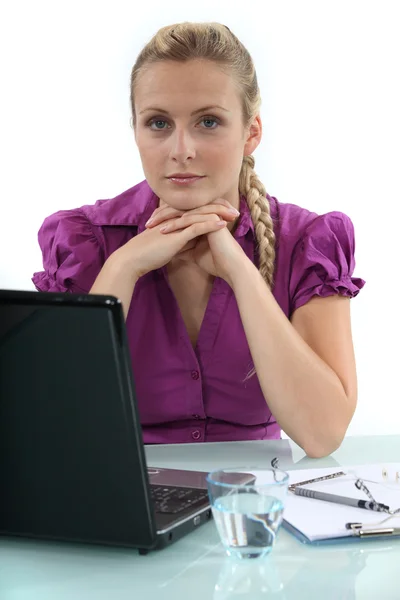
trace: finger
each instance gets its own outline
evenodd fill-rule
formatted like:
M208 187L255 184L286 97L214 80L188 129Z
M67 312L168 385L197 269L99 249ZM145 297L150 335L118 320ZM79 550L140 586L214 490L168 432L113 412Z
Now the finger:
M218 204L226 206L229 210L229 208L235 208L229 202L223 198L217 198L212 200L208 203L202 206L205 206L217 204ZM162 211L168 208L170 208L169 205L163 204L165 205L160 206L153 211L152 217L159 214ZM198 209L194 209L192 210L196 210ZM181 211L184 212L186 211Z
M209 218L222 220L231 222L236 220L240 213L234 209L229 209L220 205L208 205L198 208L175 215L171 215L169 220L164 221L163 226L160 230L164 233L184 228L191 224L200 220L209 219ZM154 222L151 226L152 226L159 223Z
M155 210L150 218L146 223L145 227L149 228L153 227L167 220L178 217L184 214L184 212L174 208L170 207L163 207Z
M233 221L240 215L240 212L233 207L226 199L219 199L210 204L186 211L179 210L168 206L161 207L155 210L146 224L146 228L151 228L165 221L176 218L180 216L196 214L200 214L204 215L209 214L216 214L221 217L222 220Z
M241 214L233 206L228 203L225 205L214 203L184 212L185 215L196 214L216 214L222 218L222 219L231 221L237 218Z
M208 220L193 224L181 231L177 232L177 235L182 235L187 242L191 240L200 236L220 230L226 227L227 222L222 220L212 221Z
M216 222L221 220L219 216L215 214L188 214L188 213L176 219L172 219L165 223L163 223L159 230L159 231L164 234L184 229L196 223L200 223L206 221L212 221Z

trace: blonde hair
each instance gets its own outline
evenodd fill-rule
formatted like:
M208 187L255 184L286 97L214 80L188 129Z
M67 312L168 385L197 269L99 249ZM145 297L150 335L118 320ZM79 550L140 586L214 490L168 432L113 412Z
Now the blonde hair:
M139 54L131 74L131 105L133 126L136 126L135 101L135 89L140 75L148 65L165 60L184 62L194 59L207 59L220 65L225 72L229 73L235 78L241 97L244 127L249 126L259 112L261 100L255 68L250 54L228 27L218 23L195 23L186 22L161 28ZM275 253L275 237L266 190L254 170L255 158L251 155L243 158L239 179L239 193L245 197L250 210L258 246L259 262L259 271L269 287L273 287L273 280Z

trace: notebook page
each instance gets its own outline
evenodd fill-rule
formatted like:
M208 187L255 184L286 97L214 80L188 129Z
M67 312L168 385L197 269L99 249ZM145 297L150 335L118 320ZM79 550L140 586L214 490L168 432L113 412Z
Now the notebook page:
M385 519L389 514L313 499L296 496L289 491L284 512L284 520L304 534L311 541L352 536L353 533L345 528L346 522L358 522L371 525ZM346 475L334 479L306 485L305 488L364 500L368 500L366 494L354 486L357 477L363 479L376 501L389 505L390 509L400 508L400 481L396 482L396 472L400 472L400 463L387 463L383 464L345 467L310 469L299 471L289 471L290 484L341 471L345 471ZM383 525L383 527L400 527L400 515ZM387 473L387 478L383 479L382 472L384 468Z

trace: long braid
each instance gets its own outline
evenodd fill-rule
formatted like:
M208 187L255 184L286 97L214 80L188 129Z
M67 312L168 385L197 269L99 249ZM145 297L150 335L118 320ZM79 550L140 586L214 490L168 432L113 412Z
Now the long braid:
M274 265L275 255L275 235L273 227L273 222L270 213L270 207L269 202L266 197L266 190L254 170L255 160L253 155L244 157L239 179L239 193L246 197L254 227L259 253L259 270L262 276L272 290L273 284Z

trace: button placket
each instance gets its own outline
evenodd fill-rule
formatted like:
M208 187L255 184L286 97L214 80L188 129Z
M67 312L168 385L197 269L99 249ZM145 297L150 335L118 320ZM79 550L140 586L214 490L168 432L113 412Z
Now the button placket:
M190 397L189 401L191 408L190 417L197 422L192 422L188 432L189 440L200 441L204 441L204 433L202 420L204 415L202 384L202 374L200 368L200 365L198 365L199 368L193 368L189 371L192 382L187 389L190 390ZM196 365L192 366L196 367Z

